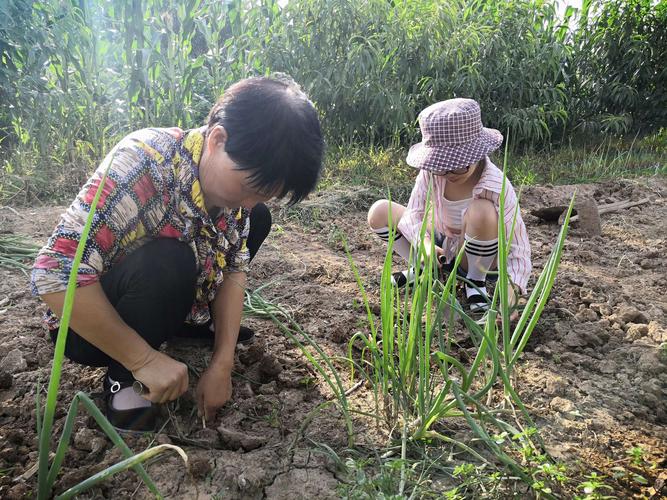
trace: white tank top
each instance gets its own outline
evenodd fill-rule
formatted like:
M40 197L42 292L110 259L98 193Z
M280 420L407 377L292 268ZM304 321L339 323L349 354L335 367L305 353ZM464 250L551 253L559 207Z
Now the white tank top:
M450 201L443 196L444 220L446 229L452 234L457 235L461 233L463 221L463 214L468 207L472 200L473 197L456 201Z

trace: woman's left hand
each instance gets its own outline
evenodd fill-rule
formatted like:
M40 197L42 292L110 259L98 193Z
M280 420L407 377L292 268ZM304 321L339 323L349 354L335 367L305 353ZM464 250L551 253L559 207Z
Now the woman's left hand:
M215 416L217 409L223 406L231 398L232 392L231 372L226 370L222 370L217 367L209 367L201 377L197 385L196 391L196 395L199 417L203 416L207 421Z

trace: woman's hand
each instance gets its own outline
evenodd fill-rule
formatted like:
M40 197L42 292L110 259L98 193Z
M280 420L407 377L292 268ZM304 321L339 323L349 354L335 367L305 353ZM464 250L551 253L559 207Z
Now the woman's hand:
M176 399L186 391L188 387L188 370L185 364L177 361L165 354L153 349L147 353L146 360L139 368L132 370L133 376L145 386L150 391L142 396L153 403L164 403Z
M226 370L220 370L215 367L209 367L201 377L198 383L196 391L196 397L199 417L203 416L207 420L212 419L218 409L231 399L232 391L231 371Z

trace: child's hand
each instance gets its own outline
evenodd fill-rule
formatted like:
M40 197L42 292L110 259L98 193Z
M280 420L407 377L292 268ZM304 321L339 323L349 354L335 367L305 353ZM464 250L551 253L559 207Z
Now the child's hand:
M515 309L517 305L519 300L519 296L517 295L515 286L511 282L508 291L508 296L510 308L512 311L510 315L510 323L515 323L519 318L519 310ZM502 321L502 317L500 313L499 313L496 319L498 326Z
M434 246L435 253L435 257L437 264L439 268L443 266L442 265L445 254L444 250L439 246ZM430 244L425 246L425 251L427 258L430 258L431 254L431 246Z

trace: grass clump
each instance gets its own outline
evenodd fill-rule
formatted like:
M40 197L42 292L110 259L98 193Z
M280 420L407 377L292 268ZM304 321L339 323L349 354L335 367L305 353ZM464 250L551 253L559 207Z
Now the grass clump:
M662 129L653 135L629 141L611 139L590 145L579 145L571 144L547 151L529 152L515 155L508 162L508 175L516 185L556 184L575 184L613 180L624 177L657 176L667 176L667 129Z

